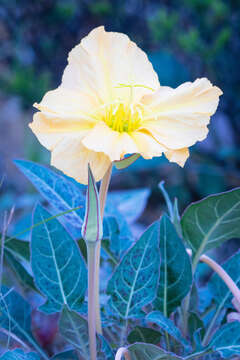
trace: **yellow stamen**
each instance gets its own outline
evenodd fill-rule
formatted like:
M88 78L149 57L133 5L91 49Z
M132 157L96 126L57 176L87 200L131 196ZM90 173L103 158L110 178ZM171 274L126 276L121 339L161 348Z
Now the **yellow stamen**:
M125 104L120 102L113 105L112 104L107 106L102 116L102 120L111 128L115 131L121 132L125 132L129 133L138 129L142 121L142 115L141 110L137 104L136 106Z

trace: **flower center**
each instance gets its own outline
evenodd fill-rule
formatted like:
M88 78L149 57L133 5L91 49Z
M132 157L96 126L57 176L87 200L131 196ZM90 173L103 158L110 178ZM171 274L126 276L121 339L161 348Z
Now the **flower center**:
M140 106L126 105L122 103L118 103L116 104L112 104L107 107L103 116L102 120L111 128L115 131L121 132L125 132L129 133L134 131L138 129L142 121L142 112Z

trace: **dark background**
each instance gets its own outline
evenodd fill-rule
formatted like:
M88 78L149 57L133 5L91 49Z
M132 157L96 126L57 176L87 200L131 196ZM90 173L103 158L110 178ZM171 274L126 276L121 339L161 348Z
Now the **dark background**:
M4 179L0 192L0 212L16 204L18 210L26 212L31 209L36 199L35 192L11 162L13 158L23 158L49 164L49 154L38 142L27 126L31 120L33 112L32 103L40 101L45 92L58 86L67 60L67 53L91 30L98 25L105 25L106 30L124 32L142 48L146 51L155 69L158 73L161 84L175 87L185 81L205 76L222 89L223 93L217 113L212 119L208 139L191 149L191 156L184 169L169 163L163 158L149 161L139 160L129 169L115 174L112 183L113 189L151 186L152 192L147 210L141 220L146 224L159 216L164 207L163 199L157 187L159 180L165 180L167 189L172 197L178 196L181 210L189 203L212 193L224 191L240 185L239 153L240 133L240 74L239 70L240 46L240 1L210 0L155 1L151 0L82 0L57 0L22 1L0 0L0 178Z

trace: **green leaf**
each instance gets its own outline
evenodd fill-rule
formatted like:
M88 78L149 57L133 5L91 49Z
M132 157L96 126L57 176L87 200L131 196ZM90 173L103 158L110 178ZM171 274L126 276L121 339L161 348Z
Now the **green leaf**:
M15 163L21 171L31 182L43 197L59 212L63 212L77 207L82 206L82 208L78 210L69 212L69 213L64 215L65 219L69 222L75 227L80 229L82 225L84 214L85 198L80 190L73 182L69 180L64 176L59 175L47 168L36 163L28 161L20 160L15 160Z
M28 241L20 240L19 239L6 237L4 244L5 249L7 249L14 257L24 261L30 261L30 245Z
M18 337L25 342L26 341L34 347L41 354L44 359L49 359L46 355L38 345L34 339L31 330L31 310L30 306L18 293L11 289L5 288L7 287L2 287L1 291L0 304L0 327L12 332Z
M6 247L4 254L5 260L10 269L13 271L18 280L21 284L26 286L30 288L35 291L38 291L35 286L33 278L28 272L22 264L10 253L9 253L7 248Z
M89 359L89 349L88 328L88 324L86 320L81 316L77 313L73 311L69 311L65 306L62 311L59 323L59 330L61 334L67 342L77 349L81 356L85 359Z
M132 344L138 342L142 342L146 343L157 344L160 342L162 335L161 333L151 328L147 328L139 326L136 326L129 334L127 338L128 343Z
M159 244L161 256L160 276L158 289L157 293L157 297L154 303L155 309L159 310L167 316L178 307L183 299L190 291L192 284L192 273L190 260L181 239L178 235L174 226L166 214L160 220L160 239Z
M233 295L232 293L226 285L224 281L220 278L218 274L214 273L214 274L208 284L214 297L220 308L224 308L226 307L231 308L233 307L232 303ZM240 284L240 250L239 252L235 254L230 258L223 264L221 265L223 268L228 274L236 284L239 288Z
M103 231L102 221L100 211L100 206L98 192L96 184L93 175L91 171L90 166L88 166L88 185L86 199L86 207L84 221L82 228L82 236L85 241L91 243L96 243L102 239Z
M117 161L114 162L115 167L119 170L124 169L128 167L137 160L140 156L140 154L133 154L129 156L128 156L121 160Z
M106 209L107 214L110 209L110 216L117 216L115 212L116 207L120 213L125 217L128 223L132 223L139 218L146 206L148 198L150 194L150 190L146 188L138 188L140 189L128 190L123 190L113 191L108 194L108 199Z
M7 330L14 329L14 334L18 336L21 339L25 340L32 336L31 329L31 310L30 306L18 293L11 289L5 288L7 287L2 287L2 291L0 299L1 313L0 322L0 326Z
M117 260L116 259L120 260L122 256L131 245L133 243L129 240L128 236L127 238L123 236L122 235L120 231L119 225L115 217L111 216L108 216L104 218L103 227L103 238L102 245L103 243L103 248L109 257L113 261L115 265L117 264Z
M157 286L159 278L159 270L160 258L158 242L159 236L159 223L157 222L148 228L140 238L125 255L115 271L107 286L107 292L110 296L109 303L113 310L117 312L121 317L126 319L139 316L141 313L141 308L151 302L155 299Z
M195 312L191 312L188 317L188 323L189 335L192 341L193 342L194 342L196 333L197 332L199 331L199 336L200 334L202 339L204 335L204 324L202 320L200 318ZM198 345L197 343L196 345Z
M191 247L194 256L193 265L195 267L201 254L220 245L225 241L235 237L239 237L240 231L240 189L236 189L228 192L210 196L198 202L191 204L185 211L181 221L184 239L186 240Z
M130 353L131 357L131 360L178 360L183 359L172 353L169 353L159 347L156 346L151 344L140 343L136 343L134 344L129 346L128 349Z
M114 202L108 202L106 208L105 215L103 220L107 217L114 217L117 223L120 232L119 237L119 241L123 244L127 244L125 245L127 249L132 245L134 238L130 229L130 227L128 223L125 218L118 209ZM108 195L108 199L110 198ZM123 253L120 254L123 255Z
M186 349L189 349L190 347L187 341L185 340L180 331L174 324L171 320L165 317L161 312L157 311L152 312L146 316L146 320L153 323L158 325L161 329L165 331L170 335L177 341L183 345Z
M236 321L234 322L225 324L218 330L216 332L213 337L208 346L220 354L222 358L227 358L232 356L235 355L235 356L240 355L240 323Z
M5 352L0 358L2 360L40 360L39 354L31 352L27 353L24 353L23 350L19 349L15 349L15 350Z
M59 329L61 334L66 340L69 343L75 348L84 359L89 359L89 347L88 328L88 324L86 320L80 315L74 311L70 311L66 308L64 308L61 315L59 325ZM97 339L97 346L98 360L113 360L114 356L112 351L109 345L103 337L99 335Z
M31 248L32 256L31 260L32 268L36 284L42 293L48 298L47 302L39 308L46 313L50 313L60 311L63 305L65 305L74 310L78 310L83 302L87 285L87 272L85 264L77 245L66 230L56 218L48 222L43 221L51 215L45 209L38 205L34 213L34 223L43 222L43 224L33 229L32 234Z

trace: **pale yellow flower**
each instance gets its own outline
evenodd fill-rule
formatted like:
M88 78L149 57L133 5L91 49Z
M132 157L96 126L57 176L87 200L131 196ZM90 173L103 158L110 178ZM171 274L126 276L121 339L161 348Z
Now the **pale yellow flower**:
M69 53L68 64L64 72L61 85L57 89L47 92L40 104L33 104L40 111L36 113L30 127L44 146L51 151L51 164L82 183L87 184L89 162L94 176L97 181L104 176L111 162L122 159L126 154L139 153L144 159L150 159L155 156L160 156L164 153L169 160L183 166L189 155L188 148L197 142L202 140L207 136L208 130L207 126L218 105L219 97L222 93L218 87L212 86L211 82L205 78L198 79L193 82L187 82L174 89L160 85L157 75L144 52L124 34L111 32L105 32L104 27L98 27L92 31Z

